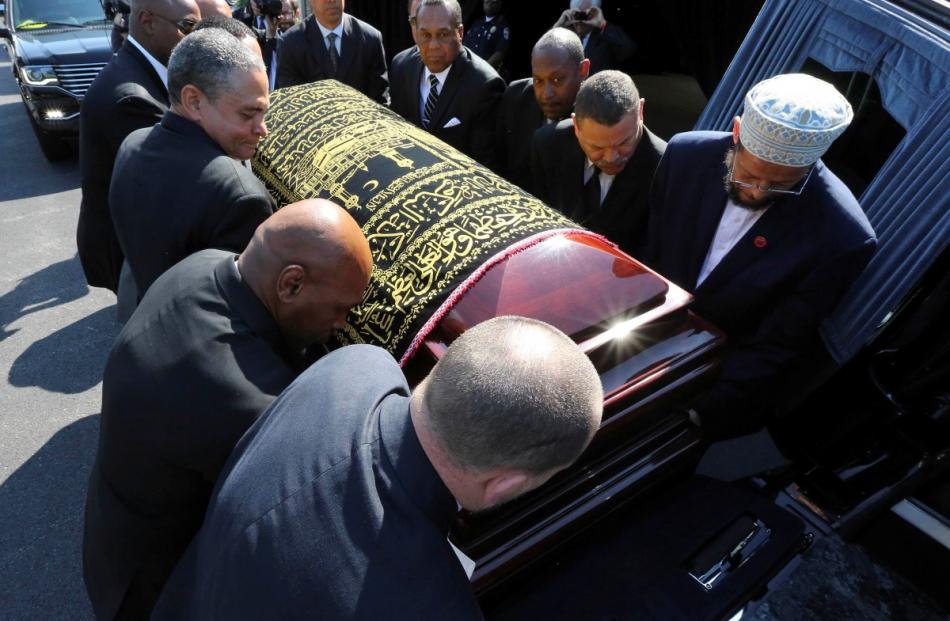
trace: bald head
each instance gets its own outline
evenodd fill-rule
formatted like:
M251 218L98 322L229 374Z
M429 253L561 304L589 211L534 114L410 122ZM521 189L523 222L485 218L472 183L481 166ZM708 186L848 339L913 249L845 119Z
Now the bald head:
M206 18L213 15L218 15L227 17L231 17L232 15L231 9L226 0L196 0L202 19Z
M349 309L360 302L372 271L372 259L367 241L355 220L343 209L328 200L315 199L298 202L282 208L260 225L238 261L239 269L247 282L271 313L286 339L293 346L302 348L327 339L332 331L343 326Z
M167 66L172 49L194 26L201 18L201 13L195 0L130 0L131 11L129 21L129 34L149 52L159 62Z

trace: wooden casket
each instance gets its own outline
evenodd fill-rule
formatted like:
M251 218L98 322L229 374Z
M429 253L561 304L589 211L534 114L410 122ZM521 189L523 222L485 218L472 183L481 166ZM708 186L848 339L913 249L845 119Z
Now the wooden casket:
M604 421L593 442L577 464L527 496L488 514L461 516L452 535L453 542L477 563L472 583L482 599L500 594L511 580L554 548L663 480L680 474L698 459L699 437L677 407L708 382L715 370L722 333L687 310L692 296L616 248L611 242L585 230L464 155L348 87L330 80L274 92L266 120L270 134L261 142L252 166L281 206L303 198L326 197L344 206L359 222L370 243L376 266L362 303L349 314L347 327L336 335L339 344L370 343L386 348L399 360L411 382L420 380L457 335L479 322L498 315L523 315L550 322L572 337L590 357L601 375L605 393Z

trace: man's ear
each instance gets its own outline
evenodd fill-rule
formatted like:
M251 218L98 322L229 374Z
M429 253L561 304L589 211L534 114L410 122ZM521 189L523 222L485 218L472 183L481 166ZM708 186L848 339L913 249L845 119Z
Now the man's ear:
M519 470L503 470L486 480L483 484L483 498L486 507L494 507L514 498L528 490L527 486L530 482L530 477L526 472Z
M149 39L154 33L154 26L155 22L154 15L148 10L139 10L135 16L138 22L142 26L142 30Z
M206 98L203 93L198 87L191 84L187 84L181 89L180 94L181 107L186 116L191 120L197 122L201 120L202 116L202 105L206 104Z
M305 272L302 266L294 264L284 267L279 276L277 282L277 294L279 301L286 304L293 302L303 289L305 282Z
M733 122L733 127L732 131L734 144L738 144L739 140L739 136L741 120L739 116L735 116Z
M589 77L590 65L590 61L588 58L584 58L581 62L579 67L581 80L582 81Z

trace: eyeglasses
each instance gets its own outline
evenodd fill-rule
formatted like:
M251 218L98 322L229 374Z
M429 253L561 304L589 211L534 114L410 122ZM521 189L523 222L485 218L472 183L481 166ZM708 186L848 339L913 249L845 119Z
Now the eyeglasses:
M734 158L726 181L740 188L750 190L757 190L765 193L785 195L793 195L797 196L801 194L814 169L814 166L810 167L804 178L798 182L791 188L780 188L773 185L763 186L742 181L735 179L735 160Z
M190 34L194 29L198 21L187 17L177 21L165 17L156 13L152 13L152 15L176 27L178 31L184 35Z

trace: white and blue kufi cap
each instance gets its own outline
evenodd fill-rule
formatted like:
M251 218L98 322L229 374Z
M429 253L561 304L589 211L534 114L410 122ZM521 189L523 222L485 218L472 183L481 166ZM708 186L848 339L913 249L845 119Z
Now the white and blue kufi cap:
M832 143L849 125L853 117L852 106L831 84L805 74L782 74L760 82L746 94L740 126L740 141L743 147L760 159L783 166L800 167L812 165L825 153Z

